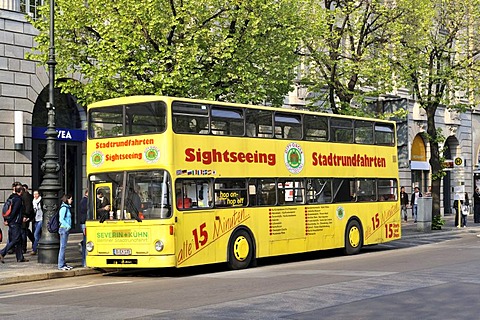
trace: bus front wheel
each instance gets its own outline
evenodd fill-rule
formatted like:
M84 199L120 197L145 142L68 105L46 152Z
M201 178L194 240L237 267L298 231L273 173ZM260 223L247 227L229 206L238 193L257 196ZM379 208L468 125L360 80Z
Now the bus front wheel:
M345 236L345 252L347 255L351 255L359 253L362 247L363 243L363 237L362 230L360 224L357 220L353 220L348 223Z
M229 255L228 264L231 270L243 269L248 267L252 261L253 257L253 252L254 248L252 239L250 235L247 231L243 230L237 230L233 235L230 240L229 249Z

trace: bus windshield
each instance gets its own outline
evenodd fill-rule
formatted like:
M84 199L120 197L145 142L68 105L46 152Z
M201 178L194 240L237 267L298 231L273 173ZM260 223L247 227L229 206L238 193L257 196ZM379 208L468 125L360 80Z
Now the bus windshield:
M155 170L153 171L125 171L102 173L98 173L90 176L90 180L93 188L92 192L95 196L90 207L95 209L90 211L89 219L98 220L102 222L106 220L126 220L133 219L139 221L151 219L170 218L172 214L171 181L168 171L162 170Z

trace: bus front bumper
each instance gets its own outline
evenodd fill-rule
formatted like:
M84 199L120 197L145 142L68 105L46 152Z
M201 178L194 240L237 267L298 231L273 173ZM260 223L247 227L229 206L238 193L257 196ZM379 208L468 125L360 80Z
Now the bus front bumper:
M98 268L113 268L117 269L122 268L161 268L176 267L176 262L175 255L142 256L123 256L107 255L109 256L101 255L87 255L86 260L87 267Z

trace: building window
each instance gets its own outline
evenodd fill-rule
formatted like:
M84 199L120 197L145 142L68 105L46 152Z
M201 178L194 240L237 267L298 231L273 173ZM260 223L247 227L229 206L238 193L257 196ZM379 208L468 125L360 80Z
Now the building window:
M39 7L43 4L43 0L20 0L20 11L27 14L32 18L35 19L37 18L39 13L38 12Z

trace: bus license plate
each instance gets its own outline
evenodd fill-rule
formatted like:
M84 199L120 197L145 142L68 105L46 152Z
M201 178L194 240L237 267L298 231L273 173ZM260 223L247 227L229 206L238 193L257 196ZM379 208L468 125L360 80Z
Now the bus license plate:
M116 255L121 255L125 256L126 255L130 255L132 254L132 250L130 249L113 249L113 254Z

